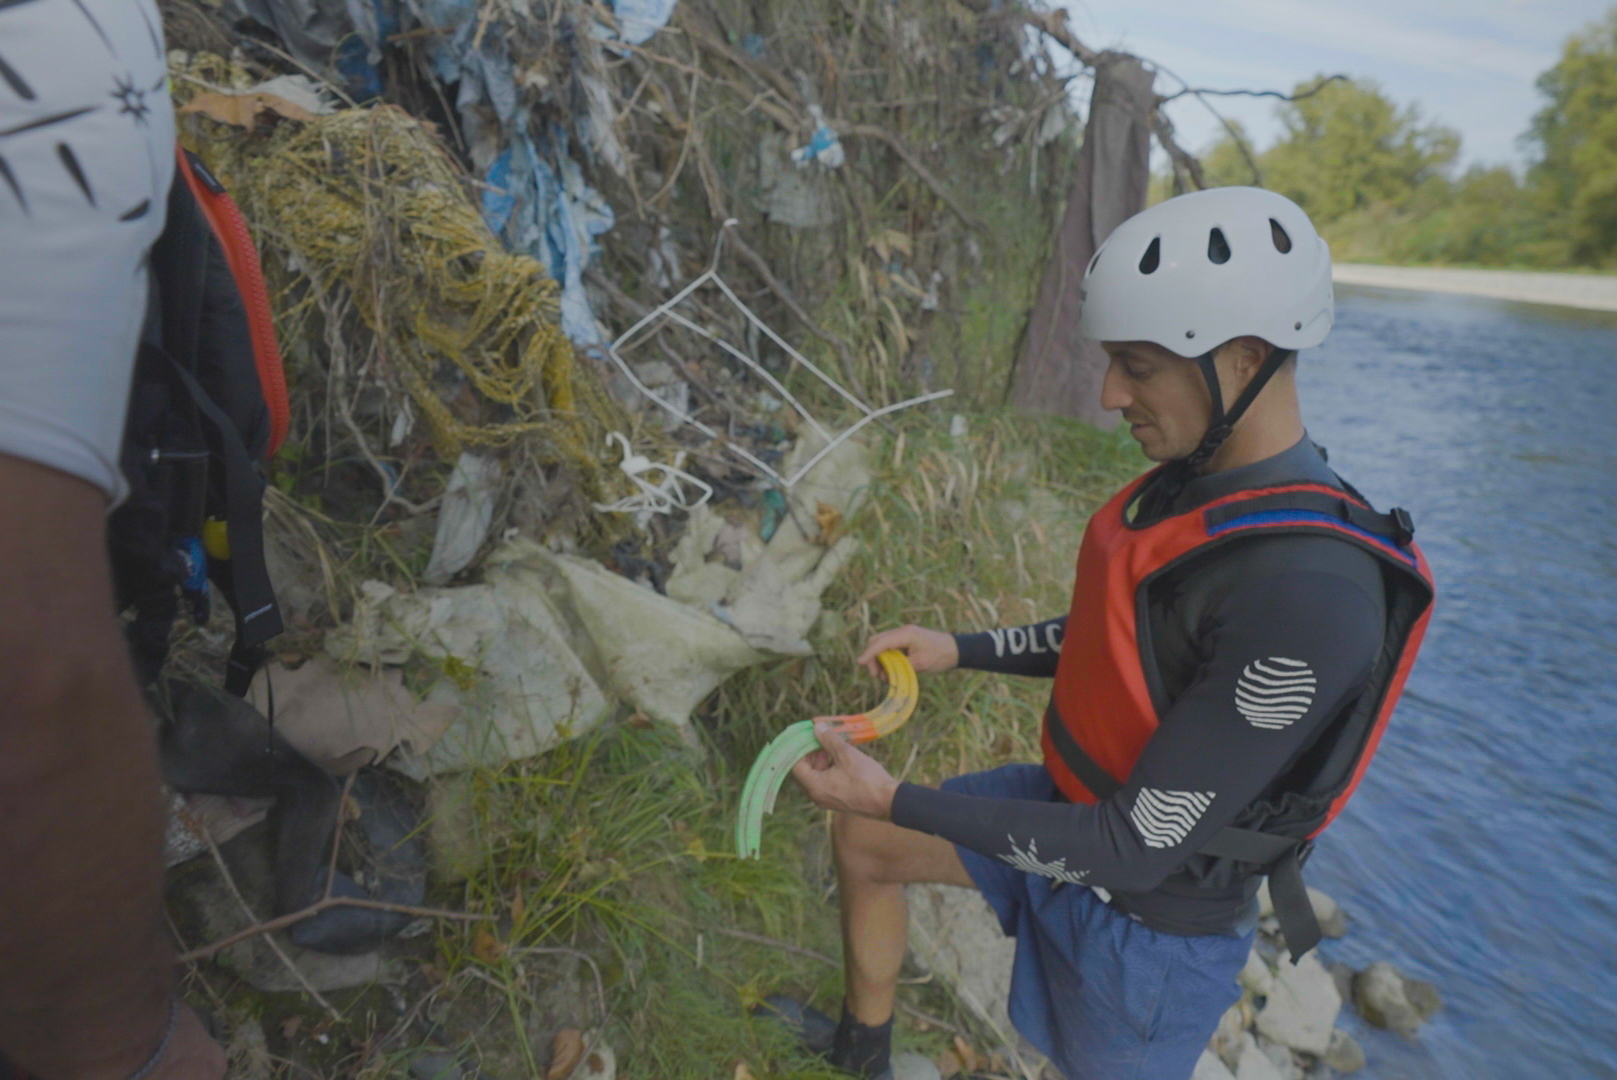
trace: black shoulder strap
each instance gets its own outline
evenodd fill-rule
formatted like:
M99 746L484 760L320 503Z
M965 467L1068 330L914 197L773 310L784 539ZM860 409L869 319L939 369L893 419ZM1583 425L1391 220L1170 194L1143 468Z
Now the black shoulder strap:
M1349 497L1314 491L1283 491L1237 500L1207 509L1204 514L1209 533L1216 533L1236 521L1258 515L1279 515L1290 512L1306 515L1319 515L1390 540L1400 548L1407 547L1414 537L1414 524L1409 514L1398 507L1383 515Z
M235 640L227 666L225 689L238 696L244 696L264 656L263 645L283 630L283 624L264 560L262 529L262 480L236 427L181 362L174 361L171 367L192 398L207 427L217 455L223 463L226 494L226 525L231 557L210 567L210 576L229 602L235 618Z

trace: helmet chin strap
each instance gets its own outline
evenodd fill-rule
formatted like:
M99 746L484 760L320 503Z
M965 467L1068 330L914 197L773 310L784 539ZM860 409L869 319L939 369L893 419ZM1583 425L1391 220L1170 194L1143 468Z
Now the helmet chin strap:
M1257 395L1294 351L1275 347L1270 352L1241 395L1226 413L1224 409L1220 383L1214 361L1214 350L1195 358L1210 394L1212 408L1209 427L1192 453L1182 460L1186 472L1199 472L1231 434L1236 423L1247 410Z

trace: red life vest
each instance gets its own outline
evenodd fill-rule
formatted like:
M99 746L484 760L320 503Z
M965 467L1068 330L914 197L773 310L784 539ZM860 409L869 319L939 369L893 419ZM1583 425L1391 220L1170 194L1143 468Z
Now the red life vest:
M1199 852L1252 864L1254 873L1269 872L1283 929L1296 956L1307 950L1318 931L1307 905L1296 870L1306 856L1309 843L1342 809L1363 776L1410 672L1430 616L1434 587L1424 555L1412 542L1413 525L1403 510L1379 515L1354 492L1308 483L1242 491L1139 527L1127 520L1130 507L1156 472L1134 481L1093 515L1081 544L1072 602L1043 733L1044 762L1061 793L1076 803L1093 804L1124 785L1169 703L1154 696L1154 657L1140 643L1147 585L1160 574L1215 547L1256 535L1303 533L1337 537L1376 556L1387 584L1387 623L1382 649L1361 696L1338 715L1321 739L1332 741L1306 757L1319 765L1314 775L1298 778L1304 789L1289 795L1284 806L1253 806L1236 820L1260 823L1260 828L1227 828ZM1281 911L1281 877L1293 877L1303 913Z

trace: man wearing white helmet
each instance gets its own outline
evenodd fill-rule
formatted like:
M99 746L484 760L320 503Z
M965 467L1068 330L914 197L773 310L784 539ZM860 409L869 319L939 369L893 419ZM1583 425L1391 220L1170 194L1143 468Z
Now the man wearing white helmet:
M1405 513L1378 514L1330 469L1303 429L1294 376L1296 351L1322 342L1333 320L1329 251L1297 205L1260 188L1221 188L1174 198L1121 223L1087 267L1083 328L1109 355L1101 403L1120 412L1147 457L1160 464L1097 511L1084 534L1069 615L1024 627L955 636L910 625L873 636L858 660L871 669L881 649L904 648L920 673L960 667L1054 678L1043 726L1044 761L955 778L936 790L894 780L878 762L822 730L823 750L795 772L816 803L838 811L834 830L847 964L846 999L839 1023L780 998L770 1002L845 1069L871 1077L886 1074L895 983L904 952L904 883L943 882L979 888L1018 944L1009 1005L1012 1022L1070 1078L1170 1080L1187 1077L1228 1005L1255 935L1257 887L1266 873L1293 958L1320 937L1299 876L1313 837L1339 812L1361 777L1409 672L1430 612L1433 584Z

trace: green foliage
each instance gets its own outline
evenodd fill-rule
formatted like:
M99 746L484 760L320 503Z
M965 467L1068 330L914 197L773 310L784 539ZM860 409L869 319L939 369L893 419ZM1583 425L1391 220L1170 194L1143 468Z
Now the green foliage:
M1318 93L1280 107L1280 117L1285 134L1260 159L1266 185L1296 200L1321 228L1354 211L1378 205L1404 206L1427 181L1443 176L1457 158L1461 139L1451 128L1424 122L1416 105L1399 108L1374 83L1364 79L1332 82ZM1297 85L1298 94L1317 84L1318 79Z
M1540 195L1506 167L1484 168L1476 165L1455 182L1431 182L1403 208L1382 204L1348 214L1323 230L1338 260L1422 264L1454 264L1484 266L1560 266L1569 259L1566 244L1547 234Z
M1539 78L1536 85L1549 102L1535 117L1526 139L1539 150L1539 160L1530 174L1556 227L1566 235L1572 259L1585 264L1610 264L1617 260L1617 10L1615 6L1603 19L1569 39L1557 64Z
M1255 152L1252 141L1239 121L1230 120L1230 125L1235 134L1227 134L1217 141L1202 158L1204 174L1210 186L1252 185L1260 182L1247 155Z
M1538 267L1617 266L1617 10L1615 6L1605 18L1567 40L1560 60L1536 82L1547 101L1522 141L1537 150L1537 160L1524 179L1507 167L1474 166L1456 178L1450 173L1461 146L1456 132L1423 120L1417 106L1399 107L1371 81L1335 81L1316 94L1278 107L1284 134L1259 155L1236 124L1242 143L1227 135L1204 153L1204 172L1212 185L1261 183L1294 199L1310 214L1340 261ZM1296 87L1299 92L1316 85L1311 80Z

